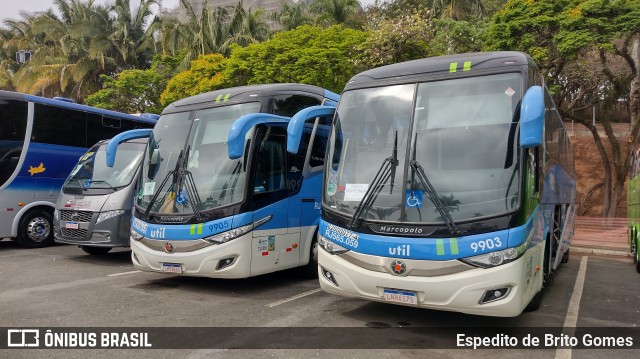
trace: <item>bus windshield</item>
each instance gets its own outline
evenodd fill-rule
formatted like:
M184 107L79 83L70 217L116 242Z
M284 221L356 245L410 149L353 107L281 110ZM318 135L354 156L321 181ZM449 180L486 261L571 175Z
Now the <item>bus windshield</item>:
M324 207L360 220L424 223L444 223L447 217L455 222L469 219L503 214L517 209L519 205L518 194L520 186L516 130L517 122L514 112L522 95L522 79L519 73L493 75L353 90L343 93L331 135L325 181ZM376 183L371 183L377 174L379 178Z
M186 112L167 114L161 116L154 130L145 153L136 204L143 212L161 214L190 214L239 202L244 199L247 166L245 157L233 160L229 159L227 148L227 135L234 121L244 115L259 112L261 102L251 102ZM254 132L248 131L245 141L246 145Z
M77 164L71 172L62 189L80 188L85 190L94 189L115 189L126 186L130 184L138 168L145 146L143 143L125 143L119 145L115 163L113 167L106 166L106 144L98 145L93 146L90 150L81 157Z

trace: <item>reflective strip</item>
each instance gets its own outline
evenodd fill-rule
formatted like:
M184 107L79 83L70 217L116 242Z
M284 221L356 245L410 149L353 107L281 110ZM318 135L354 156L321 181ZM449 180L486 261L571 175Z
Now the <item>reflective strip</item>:
M224 101L226 102L229 98L231 94L229 93L225 95L223 101Z
M472 62L470 61L465 61L463 65L463 71L470 71L471 69Z
M216 103L220 102L221 99L223 95L221 94L219 95L218 95L215 101Z
M202 234L202 230L203 224L201 223L199 224L192 224L190 227L190 235L195 235L196 233L196 227L197 229L197 234Z
M445 254L444 243L443 239L436 239L436 243L437 255L443 255Z
M457 62L454 62L450 63L450 65L449 72L451 73L455 73L457 70Z
M460 253L459 252L458 247L458 243L457 238L452 238L450 241L450 246L451 254L455 255Z

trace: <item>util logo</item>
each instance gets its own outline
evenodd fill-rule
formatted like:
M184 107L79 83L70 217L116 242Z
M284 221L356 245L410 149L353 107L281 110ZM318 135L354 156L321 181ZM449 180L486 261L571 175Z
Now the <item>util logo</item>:
M399 245L396 247L390 247L389 250L389 254L391 255L406 256L410 256L410 245Z
M150 237L153 238L164 238L165 236L165 228L159 228L152 230L150 233Z

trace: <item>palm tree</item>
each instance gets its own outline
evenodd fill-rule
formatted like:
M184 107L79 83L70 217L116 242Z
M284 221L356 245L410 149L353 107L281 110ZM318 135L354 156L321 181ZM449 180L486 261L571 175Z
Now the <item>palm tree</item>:
M109 37L115 50L118 51L120 59L119 63L121 69L134 68L145 68L151 60L151 48L147 39L152 35L146 32L147 23L153 15L152 9L152 5L159 5L160 0L141 0L139 6L135 8L132 13L129 0L116 0L111 9L116 15L115 30Z
M272 13L272 20L276 21L282 26L285 31L291 30L299 26L307 24L311 24L312 20L310 16L308 16L308 7L307 3L303 1L300 1L291 5L285 2L281 2L280 11Z
M464 20L470 17L481 18L485 15L485 6L483 0L433 0L432 6L437 15L441 17L448 17L457 20Z
M311 4L311 10L319 16L317 21L320 23L335 24L343 24L347 22L350 16L356 13L361 8L358 0L317 0Z
M195 59L200 55L215 53L222 53L224 49L224 45L228 38L229 30L229 15L227 10L221 7L217 7L213 9L209 9L208 2L204 1L202 9L200 14L196 14L188 0L180 0L180 5L187 17L187 21L181 22L176 19L166 18L159 19L160 26L155 30L158 34L165 54L170 54L176 56L182 53L184 55L182 62L177 69L182 70L188 68L190 61Z
M246 46L252 43L257 43L268 39L270 35L270 29L264 18L264 12L261 8L254 12L244 9L242 0L236 4L229 26L229 37L224 44L224 50L227 51L230 45L235 43L241 46Z

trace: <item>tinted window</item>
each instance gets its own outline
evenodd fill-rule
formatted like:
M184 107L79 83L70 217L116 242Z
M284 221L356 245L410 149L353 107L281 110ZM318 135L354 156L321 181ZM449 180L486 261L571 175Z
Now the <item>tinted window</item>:
M120 128L121 123L118 118L117 127L114 120L105 118L107 124L111 124L113 126L107 126L103 125L103 116L95 114L87 114L87 141L89 146L94 144L101 140L109 139L113 137L119 133L126 130Z
M321 100L317 98L299 95L283 95L279 96L275 96L271 99L269 112L276 115L291 117L301 110L313 106L321 104Z
M12 175L19 161L26 131L28 106L27 102L21 101L0 99L0 186L2 186Z
M47 105L35 104L34 124L32 134L32 142L79 147L87 147L85 135L86 131L86 113Z

